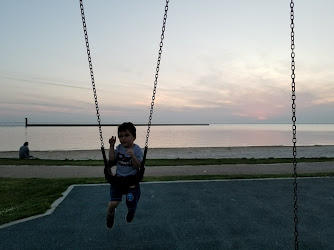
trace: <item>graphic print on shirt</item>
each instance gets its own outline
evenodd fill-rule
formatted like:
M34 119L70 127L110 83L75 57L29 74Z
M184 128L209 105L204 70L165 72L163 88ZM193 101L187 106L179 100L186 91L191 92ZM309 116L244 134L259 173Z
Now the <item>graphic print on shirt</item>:
M119 153L118 156L118 164L121 166L125 166L127 167L132 166L132 161L131 157L128 157L123 154Z

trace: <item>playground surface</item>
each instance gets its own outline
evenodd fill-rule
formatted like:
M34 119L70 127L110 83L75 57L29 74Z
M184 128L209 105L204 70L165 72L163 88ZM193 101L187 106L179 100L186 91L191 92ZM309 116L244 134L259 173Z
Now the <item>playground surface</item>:
M21 222L4 225L0 227L0 240L2 249L156 249L294 249L293 179L280 179L229 180L215 181L155 182L141 184L142 194L134 220L130 224L125 221L126 210L125 201L120 204L117 210L114 227L110 230L105 228L106 208L109 197L109 190L108 185L82 185L72 186L62 199L56 202L56 208L45 215ZM334 231L334 194L333 190L334 178L298 178L298 241L300 249L333 249Z

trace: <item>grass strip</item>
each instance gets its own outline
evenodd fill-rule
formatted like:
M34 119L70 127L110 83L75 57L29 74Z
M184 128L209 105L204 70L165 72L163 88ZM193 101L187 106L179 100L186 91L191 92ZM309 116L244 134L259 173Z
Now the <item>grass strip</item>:
M0 178L0 201L1 199L0 208L0 224L8 223L8 222L43 213L48 210L56 199L62 196L62 194L70 185L75 184L105 183L104 178L91 178L51 179L45 179L31 178L27 179L9 178Z
M204 159L200 158L196 159L182 159L179 158L175 159L147 159L145 165L149 167L150 166L174 166L197 165L213 165L236 164L263 164L286 163L291 163L293 159L289 158L259 158L261 159L253 158L233 158L213 159L215 158ZM61 160L39 159L28 159L6 158L0 158L0 165L33 165L62 166L66 165L79 166L102 166L104 165L102 160ZM319 158L298 158L298 162L323 162L334 161L334 158L321 157Z
M62 194L71 184L89 184L106 183L104 178L60 178L54 179L28 178L24 179L18 178L0 178L0 201L0 225L13 221L43 213L49 209L55 200L62 196ZM266 178L279 178L292 177L291 173L290 175L216 175L180 176L145 177L144 182L160 181L203 180L243 179ZM299 177L315 177L334 176L334 173L315 173L311 174L300 174Z

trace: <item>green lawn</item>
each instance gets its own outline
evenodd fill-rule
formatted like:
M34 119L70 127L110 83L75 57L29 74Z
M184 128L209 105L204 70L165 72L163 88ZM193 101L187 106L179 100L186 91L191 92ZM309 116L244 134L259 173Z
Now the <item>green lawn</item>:
M105 182L103 178L85 179L41 179L31 178L27 179L9 178L0 178L0 225L8 222L43 213L46 211L57 198L61 197L62 193L72 184L103 183Z

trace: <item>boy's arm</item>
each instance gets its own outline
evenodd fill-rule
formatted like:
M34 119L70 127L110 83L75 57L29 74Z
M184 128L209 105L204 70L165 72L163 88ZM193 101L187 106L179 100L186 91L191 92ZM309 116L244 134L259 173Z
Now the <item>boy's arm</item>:
M109 140L110 147L109 154L109 162L114 162L116 158L115 154L114 145L115 145L116 137L112 136Z
M133 149L128 149L127 151L127 155L128 153L131 157L133 167L139 169L141 165L141 161L139 160L138 159L135 154Z
M133 155L132 157L131 155L133 166L133 167L139 169L141 165L141 162L137 159L135 155Z

